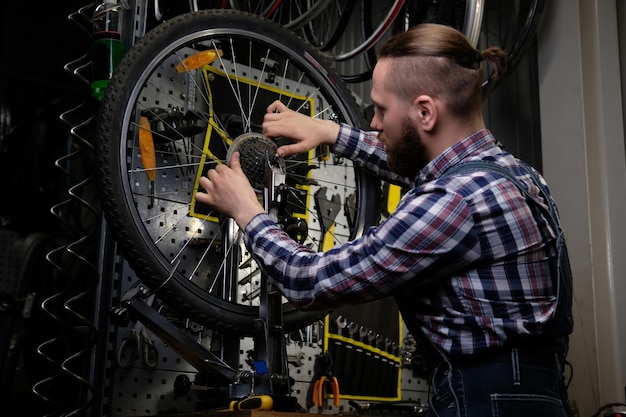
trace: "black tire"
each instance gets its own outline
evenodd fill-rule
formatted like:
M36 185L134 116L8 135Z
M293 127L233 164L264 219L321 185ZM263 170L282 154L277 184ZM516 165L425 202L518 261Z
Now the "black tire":
M141 280L153 290L160 287L158 295L167 304L212 329L252 334L255 319L259 317L258 299L253 299L253 283L258 280L258 268L244 248L235 226L196 202L194 198L198 178L211 164L223 162L231 141L245 133L257 134L267 105L278 98L308 114L363 126L362 115L347 89L325 59L292 32L260 17L232 10L204 10L178 16L158 26L146 35L127 53L112 77L98 117L98 171L104 211L111 230L124 256ZM352 239L378 220L379 187L377 182L351 165L350 161L310 154L286 160L288 184L292 186L286 209L291 219L304 218L309 230L302 243L317 248L322 240L321 221L317 216L314 196L323 186L328 198L338 194L342 209L336 221L334 244ZM155 149L156 179L152 182L148 179L138 146L139 126L141 115L149 121ZM175 72L174 65L200 51L214 51L220 48L224 56L194 71ZM303 313L284 302L283 315L286 331L295 330L321 317L322 313Z
M507 54L507 69L505 76L512 73L526 54L535 38L540 25L546 0L523 0L501 1L492 0L486 2L478 45L479 50L487 47L496 45L501 47ZM494 80L487 78L483 85L483 96L487 97L499 84L502 79Z
M405 31L414 26L421 23L430 22L445 24L456 28L466 34L471 31L477 23L464 20L467 13L473 13L476 7L475 2L470 2L463 0L417 0L402 2L394 0L361 0L360 12L361 34L361 42L366 43L375 33L379 32L379 36L371 46L361 53L352 57L360 62L363 72L351 75L343 74L343 80L348 83L358 83L370 80L376 61L376 45L381 45L395 34ZM392 10L398 13L392 23L387 20ZM343 54L343 56L350 56L352 52ZM381 31L381 27L386 29ZM353 52L359 49L355 48Z
M545 0L438 0L415 0L405 2L402 10L395 20L392 29L377 40L377 44L384 42L391 36L408 29L418 24L430 22L444 24L454 27L464 33L470 42L480 50L491 46L499 46L507 53L508 59L507 75L512 72L526 53L535 37L545 4ZM393 0L376 1L368 0L361 0L361 34L364 43L385 20L391 7L397 3ZM363 72L355 74L343 74L343 80L348 83L358 83L370 80L373 68L376 62L375 48L373 47L363 52L361 57L351 57L357 59ZM487 98L500 82L490 79L487 73L483 86L483 97ZM348 52L343 56L350 56Z
M264 17L282 25L287 28L296 31L313 19L329 7L331 0L291 0L287 1L275 0L229 0L231 9L252 13Z
M342 37L349 23L356 0L338 0L331 3L329 7L326 7L322 13L302 27L302 32L303 36L308 42L321 51L327 51L333 48Z

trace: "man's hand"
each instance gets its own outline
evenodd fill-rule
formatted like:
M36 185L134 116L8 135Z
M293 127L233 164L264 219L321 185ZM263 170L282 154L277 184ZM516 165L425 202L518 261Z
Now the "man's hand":
M275 101L268 107L262 126L262 133L266 136L273 138L282 137L293 140L295 144L284 145L277 149L277 153L280 157L284 157L299 153L304 153L322 144L333 145L336 141L339 131L339 125L331 120L318 119L309 117L303 114L287 108L281 101Z
M239 152L234 152L231 158L230 167L223 164L217 165L215 169L210 169L205 177L201 177L199 181L200 186L207 192L200 192L196 193L196 199L200 202L208 205L225 215L233 218L242 230L244 229L251 219L258 214L265 212L258 200L255 192L242 170L240 163L240 156Z

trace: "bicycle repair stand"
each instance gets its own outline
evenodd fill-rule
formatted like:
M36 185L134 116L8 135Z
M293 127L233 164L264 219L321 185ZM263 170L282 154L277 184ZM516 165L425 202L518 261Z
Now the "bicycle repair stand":
M255 320L254 351L255 358L252 370L236 370L196 341L191 336L169 321L144 301L152 295L147 288L140 286L130 290L121 298L121 307L113 309L112 314L120 321L126 321L130 318L140 321L158 337L169 345L184 359L206 377L214 387L206 387L214 391L216 399L206 401L207 407L198 406L200 410L213 409L229 409L233 410L254 409L270 409L275 411L298 412L305 411L297 402L297 398L290 395L291 383L288 373L288 365L282 317L282 296L273 287L265 273L261 273L260 318ZM284 168L273 166L268 161L265 174L264 198L266 211L275 219L277 208L283 204L286 192ZM225 228L232 227L233 220L227 218Z

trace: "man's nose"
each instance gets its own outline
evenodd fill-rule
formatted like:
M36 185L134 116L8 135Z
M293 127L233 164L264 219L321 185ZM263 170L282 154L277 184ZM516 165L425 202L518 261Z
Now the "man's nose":
M375 113L370 123L370 127L374 130L381 130L377 127L379 124L377 114Z

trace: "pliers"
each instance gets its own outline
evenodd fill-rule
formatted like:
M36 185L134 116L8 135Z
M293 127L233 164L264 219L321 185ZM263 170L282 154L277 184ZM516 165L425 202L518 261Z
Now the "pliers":
M319 377L313 380L312 403L315 406L322 407L324 399L324 392L329 389L333 396L333 405L337 408L340 404L340 392L338 379L332 374L332 359L329 352L325 352L317 357L314 367L315 375Z
M333 395L333 405L337 407L340 405L340 397L339 386L337 378L334 376L327 377L323 375L319 379L315 381L314 386L313 393L313 397L312 401L314 406L323 407L323 395L325 387L325 383L329 385Z

